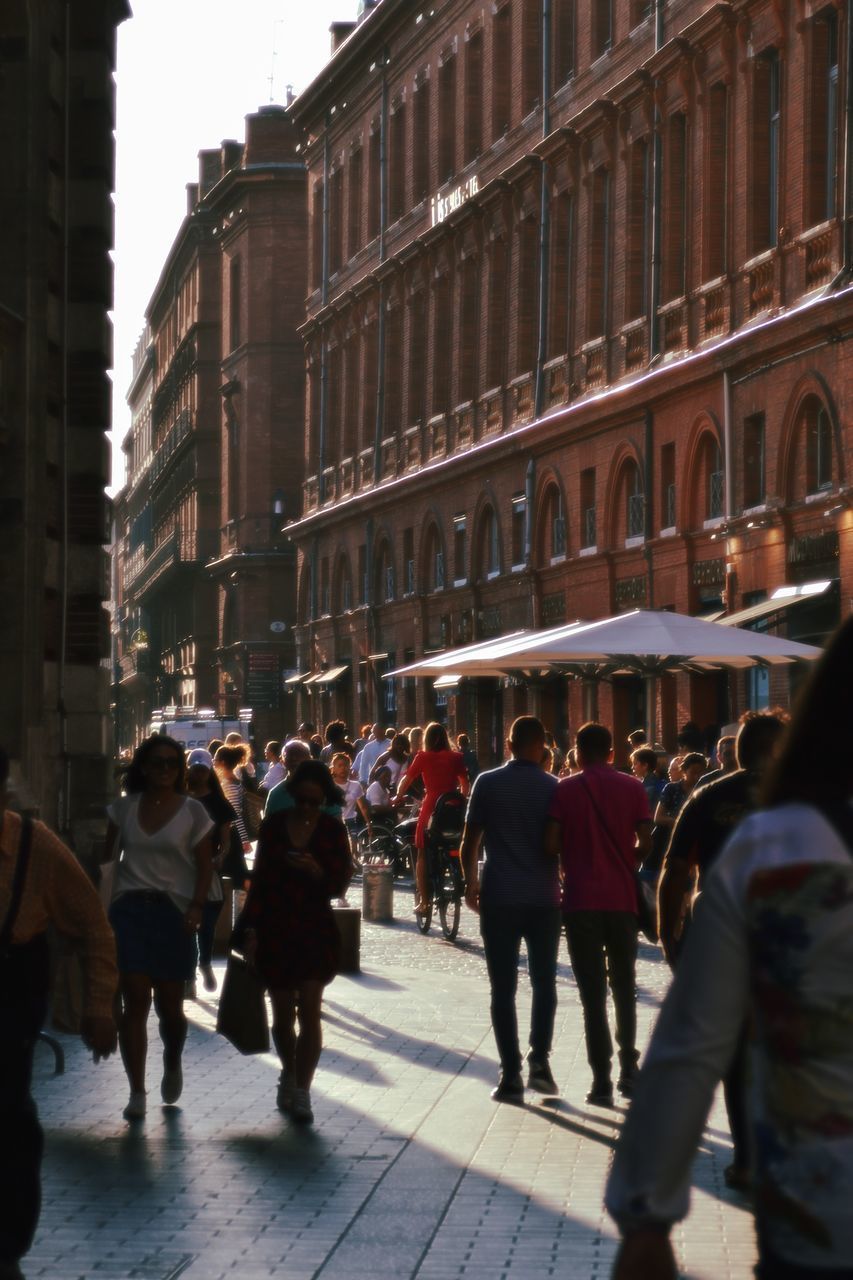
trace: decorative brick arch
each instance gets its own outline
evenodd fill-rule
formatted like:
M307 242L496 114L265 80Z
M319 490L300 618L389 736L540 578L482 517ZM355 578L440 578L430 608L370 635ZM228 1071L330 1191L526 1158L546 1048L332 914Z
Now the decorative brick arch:
M565 488L562 478L555 468L550 467L540 476L534 508L532 530L532 553L534 565L538 567L547 567L553 555L562 553L555 551L549 541L555 537L553 528L554 514L552 505L555 494L559 500L564 524L564 538L563 554L568 553L568 510Z
M607 548L613 548L624 543L626 536L626 510L629 479L635 467L638 476L640 492L644 492L643 475L643 463L640 449L633 442L625 442L617 449L610 466L605 493L604 514L604 529Z
M803 433L807 413L811 404L815 404L828 415L832 441L832 475L835 482L842 486L846 484L846 470L841 428L834 397L824 378L815 371L810 371L799 379L792 390L783 419L774 478L775 488L771 491L787 505L808 492L805 477L805 443Z
M700 529L708 517L707 490L710 483L710 468L715 454L719 454L720 464L725 472L724 444L721 425L713 413L706 409L699 414L692 425L687 441L685 460L681 472L681 481L676 498L679 528L683 530ZM723 509L720 514L725 514L725 493L723 490Z

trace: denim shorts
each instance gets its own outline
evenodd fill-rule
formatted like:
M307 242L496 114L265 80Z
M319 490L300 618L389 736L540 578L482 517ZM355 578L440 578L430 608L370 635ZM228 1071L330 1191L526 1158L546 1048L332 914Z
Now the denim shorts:
M196 965L196 938L194 933L187 933L183 914L166 894L146 891L132 891L120 895L110 906L109 917L116 936L118 965L119 972L145 975L154 981L188 981L194 976Z

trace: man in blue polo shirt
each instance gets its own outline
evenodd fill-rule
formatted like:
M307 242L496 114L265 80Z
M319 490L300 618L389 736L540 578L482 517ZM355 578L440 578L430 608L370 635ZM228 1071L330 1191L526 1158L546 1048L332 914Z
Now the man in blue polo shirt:
M521 1103L524 1094L515 1000L521 940L526 941L532 998L528 1060L528 1087L546 1095L558 1093L549 1064L557 1002L556 971L561 923L558 857L544 854L545 824L558 779L541 768L545 744L545 727L533 716L521 716L513 722L508 743L512 758L501 767L479 774L471 791L461 849L466 881L466 903L478 915L491 987L491 1015L501 1066L500 1079L491 1096L495 1101ZM477 865L481 844L485 851L482 885L478 885Z

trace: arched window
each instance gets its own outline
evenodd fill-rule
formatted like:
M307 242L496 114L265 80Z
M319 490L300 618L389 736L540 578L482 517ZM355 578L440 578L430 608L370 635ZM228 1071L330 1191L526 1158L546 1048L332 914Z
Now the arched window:
M639 467L635 461L631 461L626 465L625 480L625 520L626 538L630 539L644 536L645 530L645 499L643 491Z
M336 568L333 595L333 613L338 614L350 611L353 606L353 589L351 567L347 555L341 555L338 560Z
M438 528L434 523L430 528L424 543L423 576L423 586L426 592L431 594L445 589L447 576L446 571L446 561L443 542Z
M833 456L831 423L827 410L814 396L805 403L803 415L803 429L805 434L806 474L807 494L817 493L832 487L833 479Z
M722 453L719 443L716 439L711 439L706 446L705 508L707 521L721 518L724 514L724 474Z

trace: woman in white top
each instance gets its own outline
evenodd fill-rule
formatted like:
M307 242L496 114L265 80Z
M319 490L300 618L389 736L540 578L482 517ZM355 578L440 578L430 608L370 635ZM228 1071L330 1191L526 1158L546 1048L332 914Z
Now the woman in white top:
M146 1106L147 1021L153 993L164 1047L164 1070L160 1093L165 1104L177 1103L182 1090L181 1057L187 1026L183 1010L184 986L195 972L196 940L211 882L211 820L202 805L184 794L184 752L181 744L168 737L154 735L137 748L126 779L127 794L108 807L107 851L110 859L118 851L110 918L116 937L122 1008L119 1030L120 1047L131 1090L124 1117L131 1120L144 1118Z
M367 831L371 833L371 822L369 809L364 797L364 790L359 782L349 777L349 773L352 763L347 753L339 752L332 757L330 767L333 779L343 796L341 817L348 830L352 846L358 827L358 814L360 814Z
M761 1280L840 1280L853 1276L853 844L853 619L847 618L816 669L765 786L765 809L747 817L736 829L706 879L682 955L643 1064L608 1183L605 1203L626 1237L613 1274L621 1280L659 1280L676 1275L668 1230L688 1212L691 1167L717 1083L728 1067L745 1024L749 1033L754 1194Z

